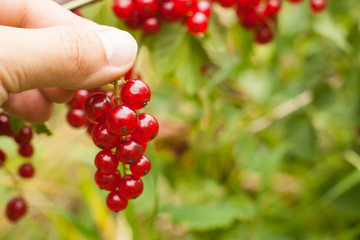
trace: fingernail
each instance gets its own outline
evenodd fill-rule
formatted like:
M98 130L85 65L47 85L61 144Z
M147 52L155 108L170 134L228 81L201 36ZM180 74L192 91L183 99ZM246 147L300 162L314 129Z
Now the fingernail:
M109 64L113 66L124 67L128 66L134 63L136 57L137 51L137 44L136 40L132 36L132 35L125 31L120 30L112 27L106 27L106 30L97 33L99 36L103 44Z

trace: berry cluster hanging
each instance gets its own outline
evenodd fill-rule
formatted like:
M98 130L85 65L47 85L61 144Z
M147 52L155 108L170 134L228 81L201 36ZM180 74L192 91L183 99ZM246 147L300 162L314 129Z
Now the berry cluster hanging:
M87 127L87 131L91 136L94 144L98 147L102 149L95 157L94 163L97 169L95 173L95 182L100 188L109 192L106 201L107 207L113 211L120 211L126 208L128 200L137 198L143 191L143 183L141 178L149 173L151 167L151 163L148 157L144 155L148 142L155 138L159 130L159 126L157 120L151 115L147 113L138 113L137 111L143 109L149 102L151 97L151 93L150 89L146 83L139 79L126 80L120 87L115 81L114 90L106 91L101 89L91 90L78 90L68 104L70 108L67 115L67 120L70 125L76 128L83 127Z
M213 1L203 0L115 0L113 4L113 10L117 17L125 22L130 29L136 29L141 28L145 34L154 34L159 31L162 23L167 23L178 22L185 23L188 30L191 34L199 34L204 33L207 29L210 16L212 12L212 6L215 2L226 8L235 8L239 23L246 29L253 31L255 41L260 44L264 44L269 42L273 39L276 26L276 20L281 8L282 0L215 0ZM321 13L326 7L326 0L309 0L311 10L315 13ZM287 0L293 3L299 3L304 0Z
M17 143L18 147L18 154L26 159L26 162L21 164L18 168L17 174L22 178L32 178L35 173L35 169L33 165L30 161L34 151L32 146L31 141L33 137L33 132L31 128L27 125L22 126L19 131L14 131L14 127L12 125L8 114L2 113L0 115L0 136L4 136L12 138ZM12 198L7 204L5 212L7 219L12 222L15 222L22 218L26 214L27 210L27 205L24 199L21 195ZM6 166L7 155L3 149L0 149L0 167L5 168L14 181L14 184L16 184L18 180L12 172Z

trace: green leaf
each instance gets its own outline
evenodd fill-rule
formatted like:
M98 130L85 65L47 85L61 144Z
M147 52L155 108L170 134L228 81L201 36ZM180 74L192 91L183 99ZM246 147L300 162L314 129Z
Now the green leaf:
M202 205L194 205L175 207L169 207L165 211L175 223L182 224L188 227L192 230L199 231L203 231L221 228L226 228L230 226L235 220L241 220L245 221L253 218L255 213L253 205L248 202L242 202L238 206L234 204L228 203L224 203L217 205L212 205L208 204Z
M52 131L48 128L46 124L32 124L31 127L37 134L47 134L45 135L49 136L53 135Z
M318 16L317 20L314 24L314 28L315 32L324 37L330 40L336 44L336 46L346 52L348 52L352 49L347 41L347 34L341 26L337 23L333 21L331 17L327 14L323 14L319 16Z
M11 128L15 135L19 132L24 124L25 124L24 121L11 115L9 115L9 119Z

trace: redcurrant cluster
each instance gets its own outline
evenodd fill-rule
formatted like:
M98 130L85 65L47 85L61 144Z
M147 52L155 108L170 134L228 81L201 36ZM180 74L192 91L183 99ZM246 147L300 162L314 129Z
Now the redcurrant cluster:
M107 197L106 202L109 209L113 211L120 211L126 208L129 200L137 197L143 192L143 183L141 178L149 173L151 166L149 158L144 155L148 142L155 138L159 130L159 126L157 120L151 115L147 113L139 113L136 111L145 107L150 100L151 96L150 89L146 83L138 79L126 80L122 85L120 93L118 91L118 86L116 81L113 91L96 91L92 92L85 90L79 90L69 102L70 109L67 116L69 124L75 127L86 126L89 134L90 134L95 145L102 149L95 157L94 163L97 168L95 175L95 182L102 189L110 192Z
M116 15L125 22L128 27L132 29L142 28L144 34L153 34L159 31L162 22L172 23L177 21L185 23L190 33L195 34L199 34L204 33L207 29L209 20L212 10L212 1L208 0L119 0L115 0L113 4L113 9ZM254 31L254 40L261 45L269 42L273 39L276 25L276 20L281 8L282 0L214 0L224 8L235 8L240 24L246 29ZM310 4L311 10L315 13L322 12L326 7L326 0L310 0ZM297 3L304 1L302 0L289 0L290 2Z
M4 136L8 137L13 138L18 145L18 154L23 157L27 158L29 160L33 153L33 148L31 142L33 136L33 132L31 128L27 125L23 125L19 131L16 133L11 125L10 119L8 115L4 113L0 113L0 136ZM6 215L8 219L12 222L18 221L21 217L25 215L27 208L25 201L22 197L15 197L8 202L6 209ZM28 161L22 164L18 168L18 175L23 178L33 178L35 171L33 164ZM7 156L4 150L0 149L0 166L5 168ZM12 175L14 180L17 181L17 180L10 171L9 169L6 169L8 173Z
M169 23L178 21L181 22L185 22L190 33L197 34L205 32L207 28L209 18L211 14L211 2L204 0L168 0L164 1L152 0L114 0L113 9L118 18L124 20L127 26L132 29L142 28L143 32L146 34L153 34L159 31L162 21Z

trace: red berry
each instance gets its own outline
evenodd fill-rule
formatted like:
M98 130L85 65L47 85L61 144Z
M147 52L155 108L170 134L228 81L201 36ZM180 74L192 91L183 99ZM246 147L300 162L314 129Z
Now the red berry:
M113 135L110 133L108 128L106 124L97 124L92 131L92 139L95 145L100 148L103 149L112 149L117 145L118 141L118 136Z
M91 123L92 122L87 122L87 133L91 136L92 136L92 132L94 128L97 124Z
M106 203L108 208L112 211L114 211L116 212L124 210L127 206L128 204L128 200L121 195L119 191L113 191L109 193L106 199Z
M102 150L96 155L94 163L95 163L95 165L98 169L99 170L105 173L109 173L112 172L117 171L118 165L118 161L119 161L116 154L113 152L109 150Z
M279 12L281 8L281 1L279 0L268 0L267 3L266 10L266 14L269 18L270 17L276 16Z
M144 176L148 174L151 169L151 163L149 159L149 158L144 155L140 158L140 160L130 165L130 170L132 174L133 175L139 178Z
M87 90L77 90L72 98L72 99L66 104L72 108L82 108L84 103L86 99L89 95L89 91Z
M104 121L108 112L109 112L112 107L112 103L110 99L107 95L106 93L98 92L90 95L85 101L83 107L86 117L89 121L95 123L99 123Z
M162 2L160 9L160 16L164 19L170 22L172 22L178 20L181 16L181 14L174 9L174 1L172 0L168 1L166 1Z
M140 142L140 144L143 148L143 152L144 154L147 148L147 142Z
M128 140L124 141L120 141L116 149L116 153L119 160L121 162L125 164L132 164L140 159L143 153L143 149L141 145L137 142L132 140Z
M139 121L137 127L133 133L131 134L130 138L138 141L139 142L147 142L153 139L157 136L159 130L159 126L157 121L156 118L151 115L147 113L140 113L138 117Z
M141 179L136 177L132 175L127 175L120 179L119 187L119 191L123 197L124 196L127 199L134 199L141 195L141 194L143 191L143 183Z
M227 8L232 7L234 4L235 6L235 4L237 0L218 0L219 4L224 7Z
M160 22L158 18L154 17L149 17L151 18L148 18L143 22L142 27L145 34L149 34L148 35L157 33L160 29Z
M138 11L140 16L144 18L148 18L154 16L157 11L159 5L158 4L157 0L136 0L136 7Z
M25 201L21 198L12 198L8 203L6 209L6 213L7 217L11 222L15 222L19 220L20 218L24 216L27 210L27 207Z
M15 138L14 138L17 143L22 145L29 144L33 136L33 134L32 130L29 126L25 125L21 128L21 130L20 131Z
M132 13L135 9L136 8L135 3L133 0L115 0L113 4L113 10L116 15L121 19L128 19L132 14Z
M105 173L101 171L96 171L95 176L94 178L96 183L100 188L105 190L112 191L116 189L118 187L121 176L119 172L117 171L109 173Z
M83 110L83 109L74 108L69 110L66 117L69 124L71 126L75 128L79 128L83 126L87 123L87 118L86 120L85 114Z
M18 170L18 173L21 177L26 178L32 178L34 176L35 170L32 164L30 163L25 163L21 165Z
M83 16L79 9L75 9L71 11L73 12L73 13L81 17L83 17Z
M205 32L207 28L208 24L208 17L202 12L195 12L194 15L193 15L187 19L186 24L189 32L193 34L197 34Z
M326 0L311 0L310 3L311 10L315 13L319 13L326 9L327 4Z
M4 165L7 157L4 151L0 149L0 167Z
M173 0L174 2L174 7L175 11L181 14L186 15L190 13L194 10L195 6L195 0Z
M124 75L124 79L126 80L130 80L132 76L133 70L133 68L132 68Z
M18 152L18 154L24 157L31 157L33 155L33 151L34 151L32 146L31 144L27 144L25 145L19 145Z
M255 41L260 44L265 44L271 42L273 38L273 34L269 27L265 25L264 25L260 27L260 28L256 30L255 35Z
M211 13L211 3L209 1L205 0L201 0L196 3L196 10L197 12L201 12L205 14L208 17L210 17Z
M0 113L0 135L4 135L11 136L13 134L12 131L10 124L9 117L9 116L3 113Z
M142 108L146 106L150 100L151 96L151 92L149 86L144 82L142 80L134 79L135 80L130 80L125 83L122 88L121 93L121 100L124 104L125 105L134 110L137 110Z
M120 136L124 136L134 131L137 125L138 121L137 114L135 111L124 105L120 105L122 106L116 106L112 108L108 115L106 119L106 123L108 127L112 134Z
M131 29L136 29L142 26L143 19L139 16L139 13L137 9L136 9L132 12L131 16L126 19L125 24Z

